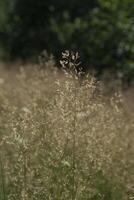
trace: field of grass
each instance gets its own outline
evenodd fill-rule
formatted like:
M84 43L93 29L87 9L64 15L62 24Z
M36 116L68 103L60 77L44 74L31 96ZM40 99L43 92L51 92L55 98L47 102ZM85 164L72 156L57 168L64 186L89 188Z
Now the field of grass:
M47 70L43 70L39 66L32 68L32 66L26 69L22 68L15 72L12 70L1 70L0 77L0 200L130 200L134 199L134 119L125 109L121 92L117 91L112 95L105 97L102 84L89 75L80 80L76 74L67 72L61 75L57 70L53 68L53 62L50 61L46 63Z

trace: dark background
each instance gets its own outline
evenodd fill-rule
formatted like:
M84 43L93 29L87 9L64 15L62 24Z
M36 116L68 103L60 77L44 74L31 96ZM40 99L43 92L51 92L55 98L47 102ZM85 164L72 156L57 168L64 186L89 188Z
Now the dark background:
M62 51L66 49L76 51L80 53L83 62L84 70L94 69L100 73L107 69L112 72L117 73L122 77L129 82L134 79L134 0L56 0L4 0L0 0L0 55L1 59L10 60L22 59L23 60L31 60L35 61L40 53L45 49L54 55L57 60Z

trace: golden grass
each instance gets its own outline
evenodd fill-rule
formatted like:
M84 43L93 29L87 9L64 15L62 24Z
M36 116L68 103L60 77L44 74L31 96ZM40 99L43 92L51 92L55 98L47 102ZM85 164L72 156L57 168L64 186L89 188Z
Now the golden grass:
M46 64L48 70L44 70L37 66L37 67L27 69L21 68L19 72L14 73L1 70L0 81L0 183L0 200L6 200L77 200L123 200L134 199L134 120L131 116L127 115L123 105L123 100L121 92L117 92L110 97L106 98L103 94L101 83L95 81L94 77L87 75L81 82L75 75L68 73L61 75L52 65L52 61Z

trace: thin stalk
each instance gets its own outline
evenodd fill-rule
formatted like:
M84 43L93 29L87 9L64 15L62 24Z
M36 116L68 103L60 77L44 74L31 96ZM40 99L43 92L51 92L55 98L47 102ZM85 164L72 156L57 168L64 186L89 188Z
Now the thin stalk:
M3 166L2 159L0 156L0 170L1 182L0 186L1 190L0 188L0 194L1 198L0 199L2 200L6 200L6 195L5 184L4 173Z
M75 82L74 95L74 111L73 126L73 136L72 134L73 138L73 151L72 155L73 163L73 187L72 200L75 200L76 192L75 176L76 162L76 154L75 156L76 152L76 122L77 118L76 111L77 113L76 109L77 105L76 99L77 101L76 97L77 95L76 91L77 93L76 88L76 84Z
M24 155L24 163L23 167L24 171L24 184L23 182L24 186L23 184L24 194L23 199L26 200L27 200L27 156L25 151L23 157Z

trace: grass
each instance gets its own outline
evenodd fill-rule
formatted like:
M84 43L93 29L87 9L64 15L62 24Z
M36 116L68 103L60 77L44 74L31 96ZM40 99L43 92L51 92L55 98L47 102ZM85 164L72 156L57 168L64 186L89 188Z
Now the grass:
M77 72L70 71L62 74L55 69L53 60L49 60L45 65L47 69L43 70L40 66L34 67L34 70L30 67L26 69L21 68L17 73L10 73L5 70L1 73L0 90L0 150L1 154L0 165L0 200L125 200L134 199L134 122L133 118L127 114L123 106L122 93L118 91L110 97L104 97L102 86L92 76L88 75L81 80L78 77Z

